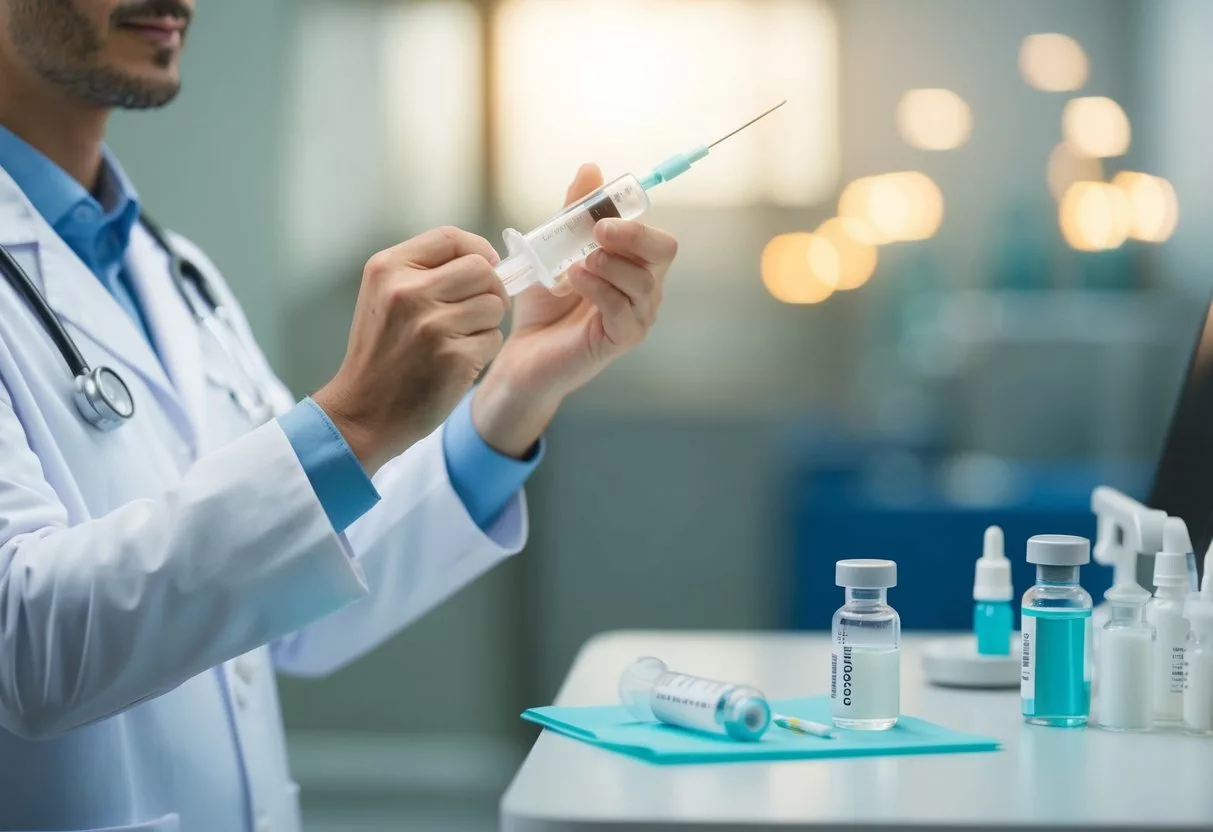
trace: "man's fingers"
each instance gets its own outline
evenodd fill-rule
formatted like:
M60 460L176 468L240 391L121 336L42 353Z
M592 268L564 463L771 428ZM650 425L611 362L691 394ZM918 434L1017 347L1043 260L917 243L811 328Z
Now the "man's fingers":
M596 224L594 231L596 239L602 247L608 251L645 265L668 266L677 254L678 246L677 240L670 234L636 221L616 219L604 219Z
M588 163L581 166L566 193L565 206L571 205L604 185L604 178L600 168L596 164Z
M446 302L457 302L477 295L486 294L495 295L508 304L508 294L489 261L479 254L467 254L429 271L428 276L435 283L434 298Z
M504 318L507 306L499 297L489 294L481 294L458 303L449 305L447 311L451 332L458 335L470 335L486 332L499 327Z
M653 304L658 286L657 280L651 271L631 260L601 249L592 253L585 261L585 268L591 273L601 278L625 294L634 306L646 309Z
M645 329L628 297L619 290L600 277L589 272L581 263L569 269L569 278L575 290L584 297L600 311L605 335L616 346L627 347L637 343L644 338Z
M488 241L479 236L455 227L448 226L433 229L385 251L381 254L400 259L400 265L411 265L418 268L431 269L441 266L466 255L479 255L492 264L499 262L499 256Z

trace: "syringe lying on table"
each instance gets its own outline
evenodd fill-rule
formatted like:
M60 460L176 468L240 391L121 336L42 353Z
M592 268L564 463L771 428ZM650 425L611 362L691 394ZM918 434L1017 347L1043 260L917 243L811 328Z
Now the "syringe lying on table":
M715 146L744 130L786 104L786 100L713 142L667 159L642 178L627 174L605 185L525 234L511 228L502 233L509 255L494 269L511 297L537 282L552 289L566 270L584 259L600 246L594 236L594 226L600 220L612 218L633 219L646 213L651 204L646 192L660 184L670 181L691 169L692 165L706 157Z

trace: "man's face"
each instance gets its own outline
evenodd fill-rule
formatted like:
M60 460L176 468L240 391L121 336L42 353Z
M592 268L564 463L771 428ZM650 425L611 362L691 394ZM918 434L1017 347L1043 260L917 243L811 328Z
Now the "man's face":
M71 94L98 106L140 109L166 105L180 88L180 57L195 0L8 0L8 31L0 34L11 42L6 45L29 70Z

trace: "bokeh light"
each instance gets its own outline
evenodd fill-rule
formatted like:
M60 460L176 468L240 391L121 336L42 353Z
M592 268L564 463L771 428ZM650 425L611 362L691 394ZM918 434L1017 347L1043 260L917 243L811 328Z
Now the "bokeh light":
M971 112L967 103L956 93L947 89L912 89L903 94L897 113L897 123L899 131L908 144L917 148L929 150L949 150L960 146L969 138L972 126Z
M834 291L834 285L829 280L831 270L836 277L839 266L836 254L828 243L808 233L793 233L776 236L765 247L761 260L761 274L764 285L773 297L782 302L792 304L814 304L826 300ZM821 275L822 271L828 272L824 280Z
M1062 234L1067 243L1073 248L1080 251L1097 251L1115 249L1126 241L1132 222L1132 209L1128 197L1122 189L1108 182L1076 182L1069 187L1063 196L1059 208L1059 217Z
M839 202L839 216L863 221L872 231L872 242L879 244L927 239L936 233L942 222L944 207L942 191L926 174L916 171L906 171L862 178L850 183L844 190Z
M1056 33L1028 35L1021 44L1019 59L1021 73L1029 85L1042 91L1057 92L1077 90L1085 84L1089 71L1088 60L1080 44L1071 37Z
M1103 179L1103 166L1099 158L1076 153L1064 140L1056 145L1049 157L1047 176L1049 188L1055 199L1060 200L1070 186L1079 181L1099 181Z
M1119 104L1107 97L1083 97L1070 100L1063 111L1063 134L1067 142L1077 154L1095 157L1112 157L1122 155L1128 151L1131 141L1131 128L1126 114Z
M878 252L872 231L864 221L850 217L834 217L823 223L815 232L815 239L828 242L836 254L838 262L838 271L834 286L836 290L844 291L858 288L868 282L875 270L878 262Z
M1131 212L1131 220L1128 236L1132 239L1149 242L1163 242L1170 238L1178 222L1178 203L1175 191L1170 182L1165 179L1140 172L1122 171L1113 178L1112 184L1123 192L1128 200Z

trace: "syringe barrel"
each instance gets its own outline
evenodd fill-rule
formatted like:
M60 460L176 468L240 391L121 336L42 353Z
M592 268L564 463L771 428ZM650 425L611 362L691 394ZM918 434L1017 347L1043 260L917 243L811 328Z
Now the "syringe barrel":
M537 281L550 288L555 286L561 275L575 264L583 260L599 247L594 235L594 226L604 218L634 219L646 213L652 203L635 175L627 174L605 185L525 234L520 235L508 230L505 236L510 255L498 270L511 296ZM525 261L529 268L520 272L516 266Z
M670 671L664 663L653 657L642 657L631 664L622 674L619 685L620 699L634 718L643 721L657 720L673 725L748 741L757 741L768 728L772 717L771 709L764 695L754 688Z

